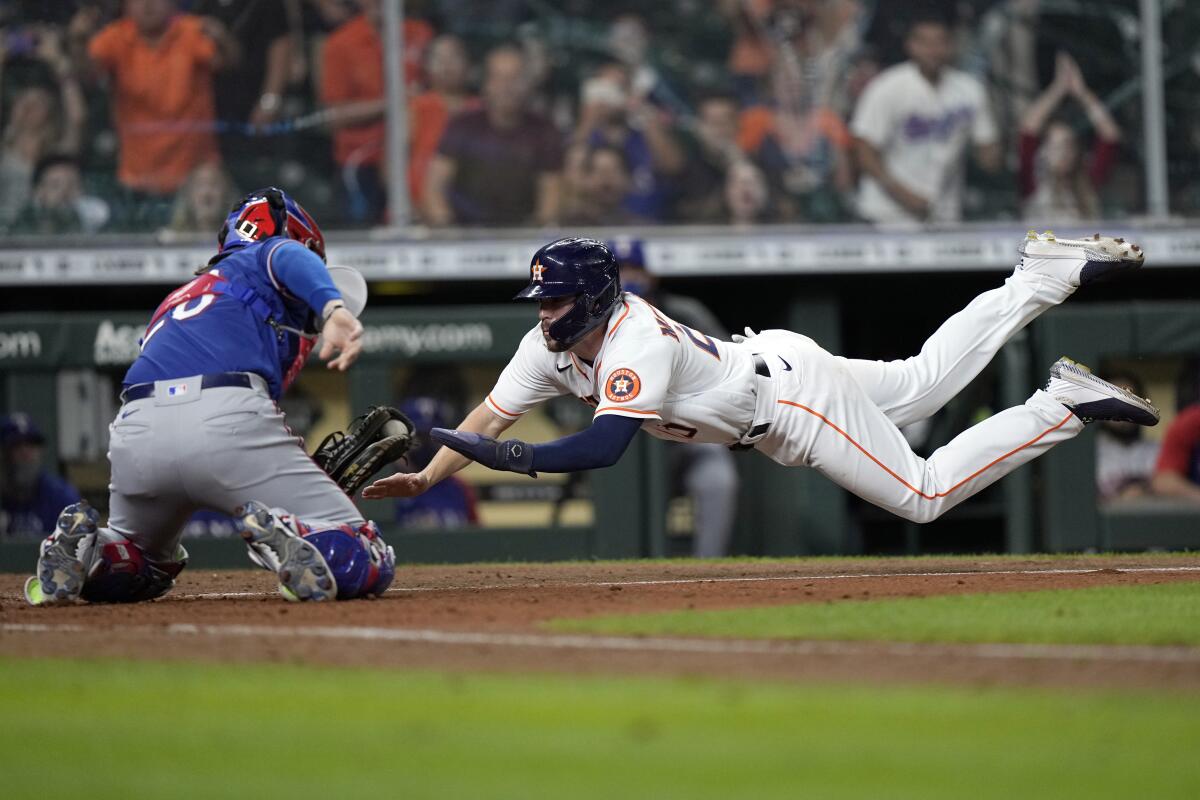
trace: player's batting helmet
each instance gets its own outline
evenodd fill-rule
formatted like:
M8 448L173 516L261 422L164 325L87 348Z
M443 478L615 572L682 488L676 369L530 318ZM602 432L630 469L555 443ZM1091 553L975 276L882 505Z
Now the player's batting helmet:
M530 282L514 299L538 299L577 296L573 306L548 328L549 337L565 348L575 344L591 331L605 322L621 298L618 263L609 248L595 240L583 238L563 238L547 244L534 254L530 267Z
M224 249L230 236L246 241L256 241L273 236L283 236L299 241L325 260L325 240L317 224L301 205L280 189L271 186L250 193L235 204L218 234L219 251Z

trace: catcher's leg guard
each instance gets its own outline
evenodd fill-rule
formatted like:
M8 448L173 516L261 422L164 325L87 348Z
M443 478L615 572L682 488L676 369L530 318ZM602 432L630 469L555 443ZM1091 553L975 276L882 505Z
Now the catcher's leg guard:
M367 522L358 527L323 523L308 524L282 509L268 509L262 504L252 500L240 512L251 559L261 567L276 572L280 578L280 592L289 600L351 599L381 594L394 579L394 552L382 539L374 522Z
M187 564L187 552L182 546L178 546L173 560L167 562L150 560L136 544L120 536L117 541L100 541L98 559L83 587L81 597L89 602L123 603L150 600L166 594L174 585L175 579Z
M174 586L174 579L186 565L187 552L180 546L173 561L165 562L149 560L137 545L111 530L98 528L99 514L84 501L66 507L61 514L56 531L42 543L37 575L26 581L25 595L28 602L37 605L71 602L81 599L91 602L135 602L157 598Z
M315 545L324 557L336 577L338 589L337 595L339 599L350 599L382 594L392 582L395 573L394 552L383 540L375 524L369 521L356 529L348 525L327 529L313 529L302 534L307 541Z

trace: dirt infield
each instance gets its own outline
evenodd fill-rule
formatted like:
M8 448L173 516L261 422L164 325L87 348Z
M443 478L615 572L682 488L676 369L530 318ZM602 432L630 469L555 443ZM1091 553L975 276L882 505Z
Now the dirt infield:
M394 589L377 600L317 605L290 604L274 594L272 576L264 572L185 572L172 595L150 604L29 608L20 597L21 577L0 574L0 656L89 656L226 661L277 661L481 671L556 671L601 674L651 674L883 682L933 681L971 684L1200 688L1200 648L737 641L565 635L544 632L538 624L553 618L689 608L703 609L987 592L1040 590L1200 580L1200 557L1146 556L1095 558L840 560L499 565L401 568Z

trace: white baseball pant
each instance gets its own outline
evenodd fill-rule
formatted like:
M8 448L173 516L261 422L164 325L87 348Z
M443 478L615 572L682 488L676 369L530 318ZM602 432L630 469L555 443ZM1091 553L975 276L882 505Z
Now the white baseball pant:
M780 464L810 466L853 493L908 520L927 523L1051 447L1080 433L1084 424L1063 405L1039 389L1021 406L1010 408L966 430L926 459L914 454L898 427L932 416L976 376L1007 340L1043 311L1063 301L1073 289L1053 279L1017 271L999 288L982 294L948 320L928 339L917 357L888 362L857 360L833 356L807 337L788 331L766 331L746 342L757 352L767 355L776 394L775 420L756 448ZM780 357L792 368L784 370Z

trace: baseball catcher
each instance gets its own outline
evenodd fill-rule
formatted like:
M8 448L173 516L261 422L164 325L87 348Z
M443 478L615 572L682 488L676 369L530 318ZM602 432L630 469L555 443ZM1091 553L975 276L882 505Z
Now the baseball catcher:
M124 377L121 406L110 428L110 514L104 527L96 510L83 502L66 506L53 533L42 543L35 576L26 581L25 596L34 605L76 601L129 602L153 599L169 591L188 557L180 542L185 521L199 508L235 515L253 562L275 573L283 596L299 600L343 599L381 594L394 578L394 555L373 523L364 519L350 497L377 468L403 454L411 443L412 424L394 410L374 408L321 445L315 464L288 428L276 402L301 371L314 347L330 368L345 371L355 362L362 349L360 314L366 302L366 283L354 269L326 265L324 238L314 219L282 190L272 187L252 192L234 206L218 235L218 250L192 281L170 293L151 317L142 338L140 353Z

